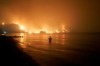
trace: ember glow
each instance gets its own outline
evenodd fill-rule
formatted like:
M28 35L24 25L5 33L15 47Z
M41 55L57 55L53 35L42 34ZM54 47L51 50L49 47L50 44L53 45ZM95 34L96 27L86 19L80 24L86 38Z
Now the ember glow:
M4 21L3 23L2 21L2 25L5 25Z
M25 27L22 25L20 25L20 29L23 30L25 30Z
M26 26L17 22L13 24L17 24L19 26L20 30L25 30L23 31L30 33L28 34L37 33L43 32L46 33L52 33L50 34L55 33L61 33L62 32L69 33L69 30L65 28L65 25L61 25L61 29L54 29L56 30L52 29L54 30L48 30L52 28L48 27L50 28L44 27L40 27L40 29L35 29L37 30L33 29L32 31L32 28L28 28L28 26Z
M19 24L24 26L27 30L28 28L28 32L32 32L39 33L42 29L42 31L46 31L48 33L56 32L60 31L61 32L68 32L66 31L71 32L71 31L74 32L91 32L96 31L94 32L100 31L98 28L100 27L99 24L99 19L96 19L100 17L96 15L100 14L99 13L99 2L93 2L82 0L83 1L67 0L8 0L10 1L6 0L0 0L1 4L0 5L0 22L10 23L14 22L19 23ZM20 28L23 30L23 27ZM56 31L57 29L58 31ZM93 18L95 19L92 19Z

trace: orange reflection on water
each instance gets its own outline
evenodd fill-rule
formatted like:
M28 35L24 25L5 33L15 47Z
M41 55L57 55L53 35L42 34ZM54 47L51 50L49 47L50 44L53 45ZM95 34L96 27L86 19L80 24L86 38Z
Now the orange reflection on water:
M56 34L52 37L56 40L55 41L56 44L65 45L66 39L66 35L64 34Z
M19 42L20 40L20 45L22 48L26 48L27 46L26 47L26 42L25 33L20 33L21 38L20 38Z
M61 37L61 44L64 45L66 41L66 37L69 37L64 34L62 34Z
M21 48L26 48L27 47L26 44L21 43L21 45L20 43Z
M21 39L20 37L20 42L24 42L24 33L20 33Z
M39 39L47 39L47 35L45 34L40 34L39 37Z
M65 34L62 34L61 37L63 40L65 38Z

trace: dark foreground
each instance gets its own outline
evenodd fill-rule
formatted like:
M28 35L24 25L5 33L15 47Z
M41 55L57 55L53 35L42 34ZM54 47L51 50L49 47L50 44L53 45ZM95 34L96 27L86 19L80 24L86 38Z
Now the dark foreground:
M48 41L43 39L43 38L38 40L35 38L31 36L31 37L32 38L28 37L26 43L24 42L25 43L21 43L27 46L22 50L21 48L17 41L16 41L11 37L4 36L0 36L0 66L7 66L5 65L10 66L100 66L100 40L99 42L100 38L100 35L74 35L66 36L62 35L62 36L61 35L59 39L59 37L55 36L53 38L53 40L50 45L48 42ZM64 38L62 40L61 36L62 37ZM58 38L54 39L56 37ZM28 54L30 55L27 55Z
M11 37L4 36L0 36L0 66L38 66L38 65L35 60L34 60L28 55L24 52L22 51L24 50L21 50L20 46L19 46L17 41L16 41Z

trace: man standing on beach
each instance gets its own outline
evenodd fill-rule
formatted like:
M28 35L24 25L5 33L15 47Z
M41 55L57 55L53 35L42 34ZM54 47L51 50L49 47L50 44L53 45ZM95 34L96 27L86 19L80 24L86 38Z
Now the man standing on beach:
M49 40L49 44L51 44L52 39L51 36L47 39Z

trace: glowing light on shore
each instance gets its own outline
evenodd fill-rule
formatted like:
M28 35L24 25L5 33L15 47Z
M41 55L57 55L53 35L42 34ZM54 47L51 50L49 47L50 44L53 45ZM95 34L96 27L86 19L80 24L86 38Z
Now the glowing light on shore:
M56 30L56 33L60 33L60 31L58 30Z
M33 29L32 28L29 28L29 26L25 26L25 24L23 24L20 22L19 21L15 21L14 23L17 24L19 27L19 29L24 31L28 33L31 34L31 33L47 33L47 34L52 34L52 33L68 33L70 32L68 28L66 28L66 26L64 24L60 25L60 28L57 28L57 29L51 29L50 27L47 26L45 27L45 26L40 27L40 29L35 29L33 28ZM4 25L4 23L1 24ZM20 23L21 23L21 24ZM36 28L36 27L35 28Z
M34 33L41 33L38 31L34 31Z
M4 21L3 23L2 21L2 25L5 25Z
M30 31L27 33L32 34L32 32Z
M20 29L23 30L25 30L25 27L22 25L20 25Z
M5 34L8 32L4 31L4 35Z
M32 32L37 34L40 33L40 30L33 30Z
M51 34L54 32L50 31L51 32L47 32Z

